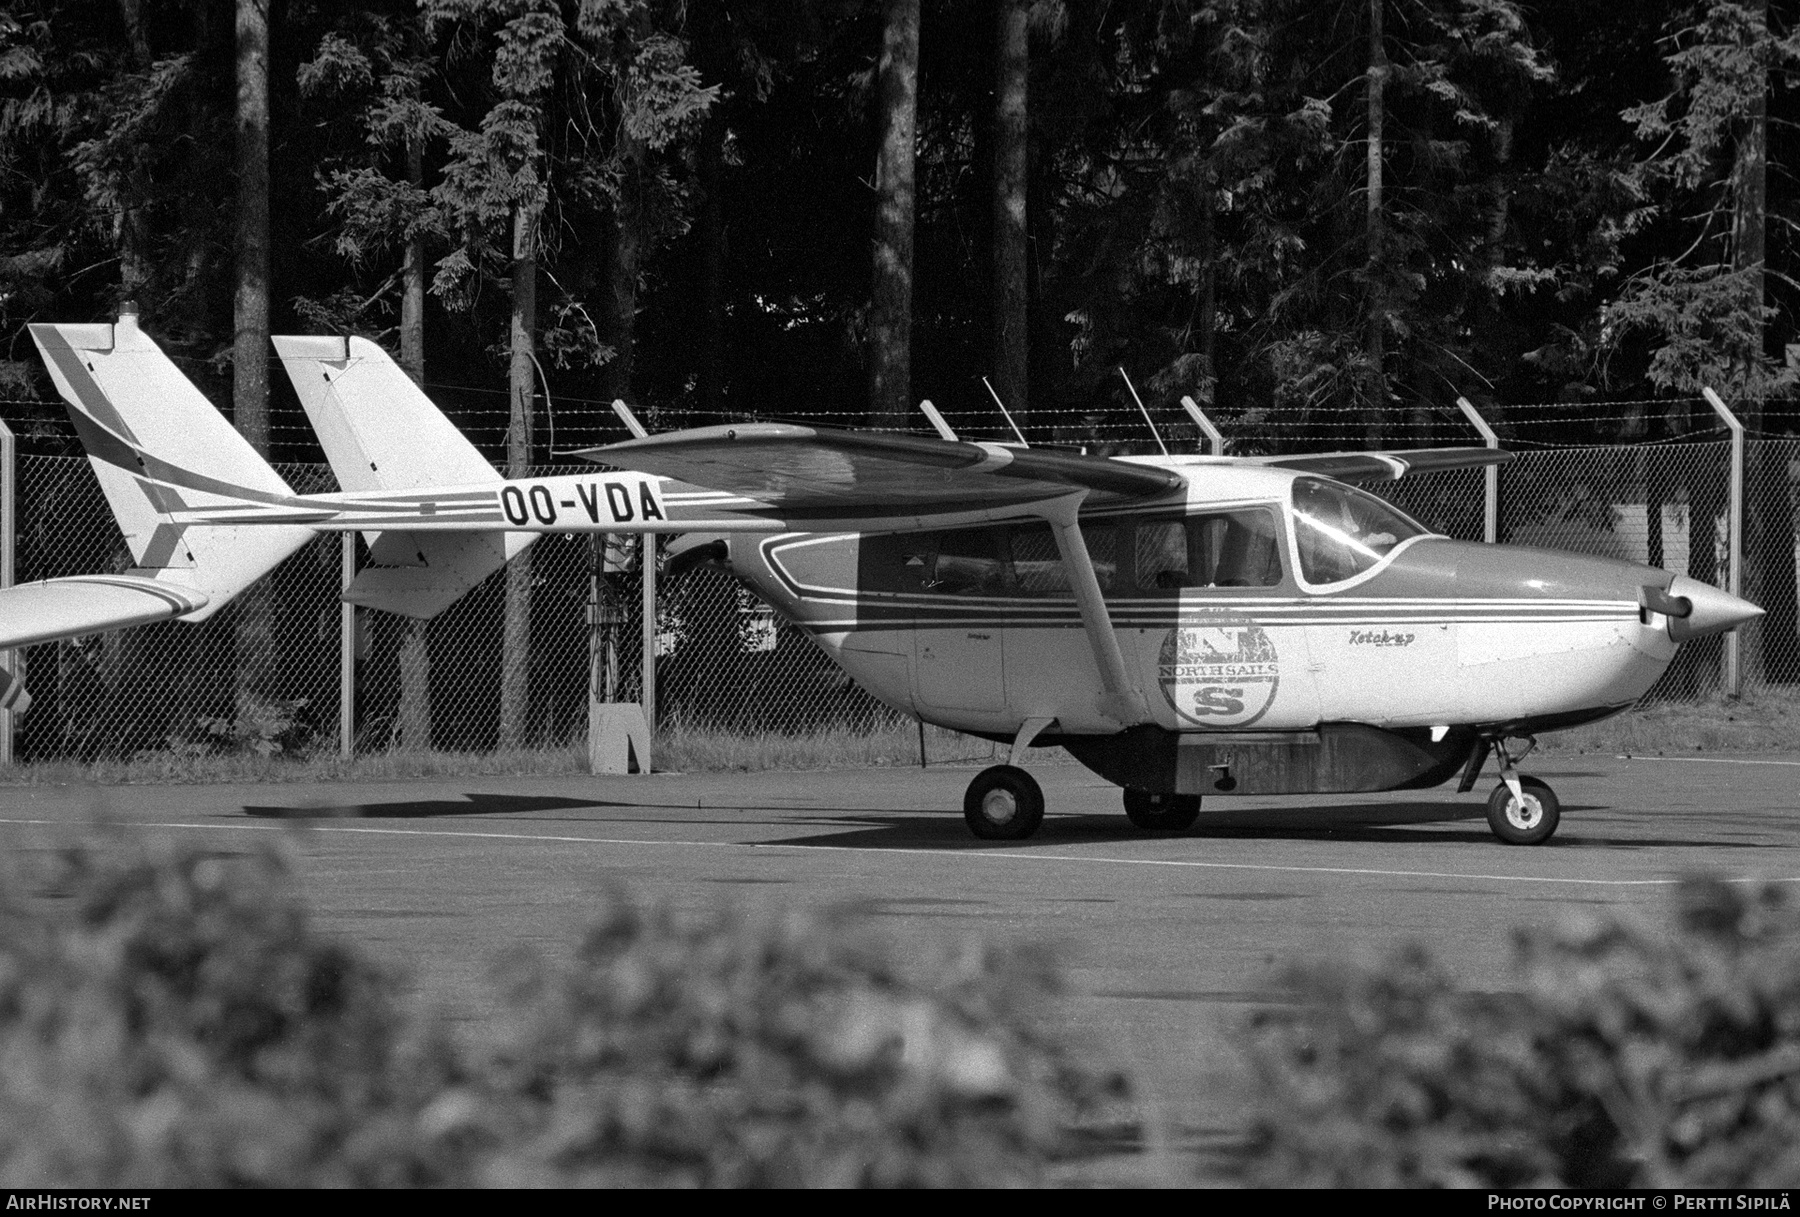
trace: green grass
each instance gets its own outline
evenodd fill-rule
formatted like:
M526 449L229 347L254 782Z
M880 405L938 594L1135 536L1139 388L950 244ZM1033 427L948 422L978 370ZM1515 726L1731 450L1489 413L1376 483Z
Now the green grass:
M489 752L398 750L366 754L347 760L325 750L304 754L207 753L144 752L128 759L50 760L0 767L0 784L79 784L302 783L336 781L371 781L470 776L556 776L588 773L588 754L584 739L532 748ZM803 735L767 734L753 737L675 727L658 732L653 765L658 772L746 772L918 766L920 739L916 723L872 732L826 731ZM1004 760L1005 747L929 725L924 734L926 755L931 765ZM1033 764L1066 760L1060 753L1042 749L1033 756Z
M474 753L404 750L370 753L347 761L328 751L297 755L143 753L130 759L33 762L0 768L0 784L278 783L403 780L435 777L580 775L588 771L585 740L522 749ZM1741 698L1665 704L1631 711L1597 724L1544 736L1543 751L1553 755L1800 751L1800 690L1754 690ZM918 766L921 745L916 723L868 732L834 730L802 735L769 734L750 736L672 727L658 733L655 756L656 771L700 773L818 770ZM1001 763L1006 747L930 725L924 732L925 754L931 765ZM1057 749L1038 749L1030 755L1033 767L1075 763Z
M1661 704L1633 710L1598 723L1543 737L1544 750L1553 754L1629 754L1640 755L1721 752L1800 751L1800 689L1753 689L1737 700L1718 696L1695 702Z

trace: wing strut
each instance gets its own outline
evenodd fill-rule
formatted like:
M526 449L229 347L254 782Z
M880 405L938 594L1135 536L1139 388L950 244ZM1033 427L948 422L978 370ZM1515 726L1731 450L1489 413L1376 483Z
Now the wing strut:
M1044 503L1041 513L1051 526L1101 678L1103 692L1096 705L1101 713L1127 727L1150 720L1145 697L1132 686L1090 555L1079 527L1078 511L1086 491Z

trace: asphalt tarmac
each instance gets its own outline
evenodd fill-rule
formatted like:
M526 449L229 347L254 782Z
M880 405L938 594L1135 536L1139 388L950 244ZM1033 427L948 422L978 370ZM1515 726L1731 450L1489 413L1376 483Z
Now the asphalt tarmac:
M1202 1147L1235 1135L1231 1032L1257 1007L1281 1000L1270 986L1288 964L1329 957L1375 957L1407 941L1422 942L1471 988L1503 987L1512 928L1610 908L1659 916L1674 883L1689 874L1800 883L1800 755L1671 759L1565 758L1526 764L1562 798L1560 833L1542 847L1506 847L1489 834L1482 811L1492 774L1467 796L1443 789L1379 795L1210 799L1196 829L1175 837L1145 835L1129 828L1116 789L1071 764L1036 766L1050 811L1031 841L987 844L970 837L960 818L961 795L975 768L534 779L468 778L382 783L0 788L0 848L24 849L98 814L135 830L197 835L219 850L242 849L253 834L288 833L308 896L324 924L406 973L421 1000L455 1020L479 1023L495 1010L490 972L500 957L528 946L554 955L576 944L594 893L610 884L684 905L766 902L859 910L902 935L968 934L1055 943L1065 952L1074 991L1064 1017L1140 1080L1143 1126L1167 1144Z

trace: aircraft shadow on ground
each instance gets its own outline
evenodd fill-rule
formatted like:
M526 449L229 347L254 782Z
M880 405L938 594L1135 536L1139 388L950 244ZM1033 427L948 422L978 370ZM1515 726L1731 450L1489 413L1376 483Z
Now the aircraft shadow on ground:
M902 849L1018 850L1128 840L1280 840L1413 845L1455 843L1494 844L1481 801L1383 803L1205 812L1191 830L1176 834L1147 832L1131 826L1121 814L1048 815L1036 836L1024 841L981 841L970 836L960 816L949 812L874 812L860 809L822 810L810 817L817 830L761 843L765 844ZM1565 805L1566 819L1558 836L1534 849L1687 847L1768 850L1768 842L1661 836L1647 821L1643 837L1618 836L1617 825L1582 824L1581 813L1615 811L1603 805Z
M1483 840L1490 837L1480 803L1459 802L1381 803L1203 813L1193 828L1178 834L1148 832L1131 826L1123 814L1049 815L1035 836L1025 841L979 841L970 836L960 817L944 813L886 813L842 810L815 816L816 831L765 842L771 844L907 849L958 847L1014 850L1128 839L1155 840L1223 838L1360 841L1378 843L1420 843Z
M334 805L320 802L295 806L244 806L243 811L252 817L301 820L310 819L383 818L409 819L454 816L503 815L543 811L628 806L632 804L550 795L520 795L471 792L462 798L448 798Z

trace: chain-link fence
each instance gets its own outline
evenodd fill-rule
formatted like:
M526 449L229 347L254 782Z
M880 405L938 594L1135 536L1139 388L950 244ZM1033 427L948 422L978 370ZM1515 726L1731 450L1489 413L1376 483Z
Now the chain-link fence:
M201 626L173 622L24 648L23 667L34 705L17 720L16 760L94 759L231 744L250 747L325 744L340 737L343 543L339 536L319 536L272 575ZM871 731L901 719L861 690L808 638L722 573L700 569L659 589L657 636L658 723L726 733ZM498 745L506 579L501 571L426 624L361 609L353 626L353 740L359 753L403 745L486 752ZM586 738L591 668L612 701L641 700L642 585L635 539L559 534L543 536L526 554L532 585L526 744L546 747ZM85 458L28 456L19 460L17 581L129 569L131 559ZM337 487L324 465L280 465L279 472L303 494ZM574 472L570 467L544 467L536 475Z
M201 626L169 623L27 648L23 657L34 708L18 720L17 759L128 757L138 752L212 747L227 735L248 746L326 744L340 735L342 541L323 535L281 566L272 577ZM1643 561L1724 587L1728 574L1728 442L1524 451L1498 473L1498 540ZM702 570L660 588L657 631L658 724L727 733L870 731L902 721L852 683L809 638L722 574ZM492 750L498 741L505 575L499 573L422 627L384 613L359 612L353 633L355 745L360 752L404 745L463 751ZM641 586L634 546L578 535L549 535L529 550L532 588L528 744L553 745L585 738L590 681L596 662L616 701L640 699ZM1796 488L1800 481L1800 440L1753 440L1747 443L1743 593L1769 611L1741 637L1739 657L1745 687L1800 683L1800 635L1796 626ZM127 569L130 559L85 458L28 456L18 460L18 581ZM1484 470L1419 475L1378 489L1436 530L1473 540L1484 536ZM1724 662L1719 638L1689 644L1647 700L1688 700L1720 689ZM298 491L335 488L325 465L285 465L280 471Z

